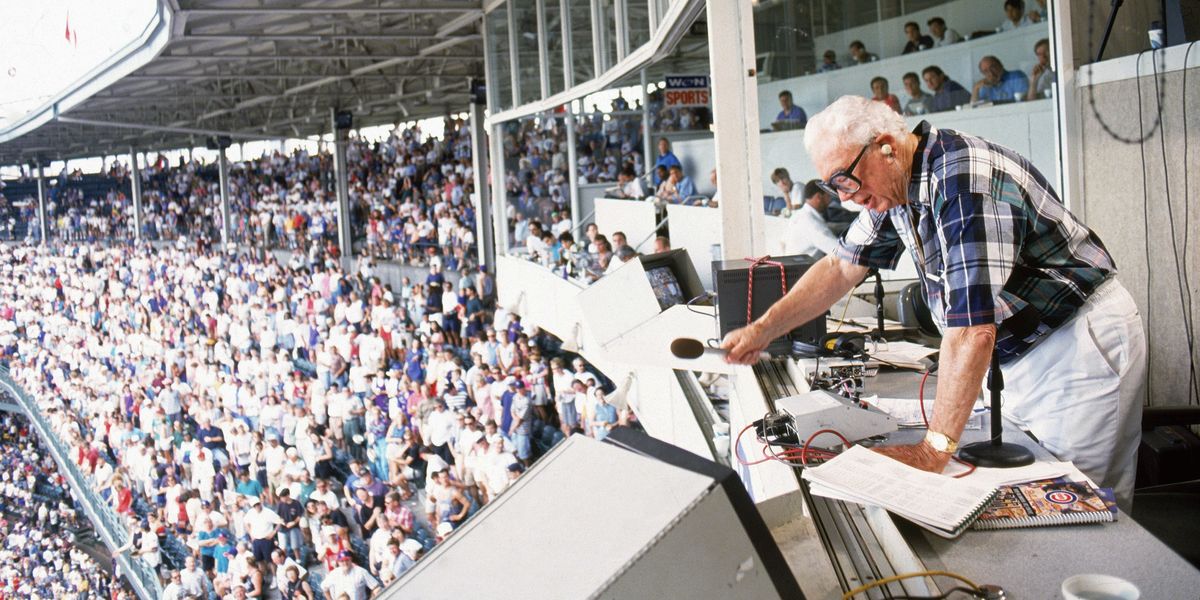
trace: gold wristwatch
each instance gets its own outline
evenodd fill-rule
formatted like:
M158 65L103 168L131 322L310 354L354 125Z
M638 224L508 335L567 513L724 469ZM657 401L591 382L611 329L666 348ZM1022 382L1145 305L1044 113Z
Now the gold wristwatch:
M926 432L925 441L935 450L942 453L953 454L958 449L958 444L956 440L952 439L944 434L930 430Z

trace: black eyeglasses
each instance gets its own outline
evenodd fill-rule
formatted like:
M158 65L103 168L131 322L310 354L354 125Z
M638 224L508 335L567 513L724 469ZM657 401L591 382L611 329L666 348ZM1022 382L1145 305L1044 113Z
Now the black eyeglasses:
M842 193L853 195L861 189L861 180L852 174L867 150L874 142L868 142L860 151L852 163L846 168L837 170L826 180L822 181L818 180L816 184L821 190L835 198L839 198Z

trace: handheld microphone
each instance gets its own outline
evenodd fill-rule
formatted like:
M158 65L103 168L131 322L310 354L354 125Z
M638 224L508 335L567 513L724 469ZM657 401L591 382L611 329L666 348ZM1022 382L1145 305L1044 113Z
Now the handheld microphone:
M724 360L727 353L725 350L717 348L710 348L700 341L695 339L687 338L678 338L673 340L670 346L670 350L673 356L677 358L690 360L699 358L703 356L708 355ZM759 360L769 360L772 356L766 352L761 352L759 356Z

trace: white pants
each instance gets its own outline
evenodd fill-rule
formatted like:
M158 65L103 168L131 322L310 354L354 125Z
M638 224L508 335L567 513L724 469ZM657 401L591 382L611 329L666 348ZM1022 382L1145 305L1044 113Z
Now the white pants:
M1142 401L1147 375L1147 351L1144 330L1136 305L1127 290L1116 279L1110 279L1098 288L1073 317L1025 355L1002 368L1005 382L1003 416L1034 435L1040 444L1061 460L1068 460L1100 486L1113 488L1121 509L1128 512L1131 508L1136 471L1136 454L1140 440Z

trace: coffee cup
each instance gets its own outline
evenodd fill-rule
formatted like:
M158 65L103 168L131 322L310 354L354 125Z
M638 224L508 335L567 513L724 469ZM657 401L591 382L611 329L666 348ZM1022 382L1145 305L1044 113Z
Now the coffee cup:
M1062 583L1061 591L1065 600L1139 600L1140 592L1136 586L1128 581L1114 576L1099 574L1080 574L1068 578Z

